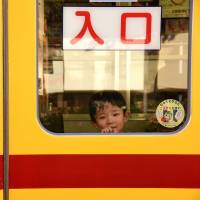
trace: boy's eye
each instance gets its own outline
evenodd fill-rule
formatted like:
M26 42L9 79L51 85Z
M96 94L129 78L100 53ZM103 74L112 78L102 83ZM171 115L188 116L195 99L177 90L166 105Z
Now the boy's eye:
M117 116L121 113L116 112L118 113L113 113L113 116Z
M99 116L98 119L105 119L105 116Z

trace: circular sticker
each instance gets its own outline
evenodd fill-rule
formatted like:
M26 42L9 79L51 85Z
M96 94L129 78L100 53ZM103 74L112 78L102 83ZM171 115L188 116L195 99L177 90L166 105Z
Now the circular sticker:
M163 101L158 105L158 106L156 110L156 117L159 123L163 126L168 128L172 128L176 127L180 124L181 124L184 119L185 115L185 111L182 105L179 101L172 99L167 99Z

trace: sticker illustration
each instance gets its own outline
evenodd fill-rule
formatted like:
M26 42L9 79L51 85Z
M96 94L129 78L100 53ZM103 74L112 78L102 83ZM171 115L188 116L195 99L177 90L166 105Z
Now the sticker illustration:
M172 99L167 99L163 101L158 105L158 106L156 110L156 117L159 123L163 126L168 128L172 128L176 127L182 123L184 119L185 115L185 111L184 108L180 102L176 100Z

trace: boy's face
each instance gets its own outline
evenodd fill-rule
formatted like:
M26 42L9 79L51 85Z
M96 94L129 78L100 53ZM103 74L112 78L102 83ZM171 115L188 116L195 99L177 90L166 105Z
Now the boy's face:
M101 132L106 133L112 132L116 133L118 132L122 132L123 130L124 125L127 120L127 116L126 112L125 115L123 109L110 103L105 103L103 107L98 108L96 114L95 118L96 120L96 126L101 129Z

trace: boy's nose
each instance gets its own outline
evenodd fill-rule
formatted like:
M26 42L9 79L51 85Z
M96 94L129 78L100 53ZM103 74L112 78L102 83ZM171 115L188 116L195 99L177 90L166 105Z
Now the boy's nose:
M108 124L112 124L113 122L113 117L112 116L108 116L107 121Z

